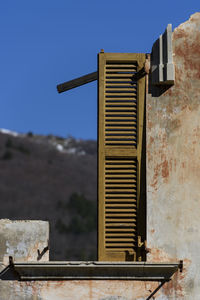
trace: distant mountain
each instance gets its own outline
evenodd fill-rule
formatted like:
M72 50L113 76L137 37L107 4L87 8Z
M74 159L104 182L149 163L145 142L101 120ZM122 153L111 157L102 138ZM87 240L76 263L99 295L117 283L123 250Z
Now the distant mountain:
M52 260L95 260L96 256L97 232L96 228L97 218L96 214L97 198L97 145L96 141L90 140L78 140L72 137L64 138L51 135L45 136L32 134L31 132L25 134L21 134L0 128L0 201L1 207L0 214L0 218L21 219L31 219L48 220L50 223L50 255Z

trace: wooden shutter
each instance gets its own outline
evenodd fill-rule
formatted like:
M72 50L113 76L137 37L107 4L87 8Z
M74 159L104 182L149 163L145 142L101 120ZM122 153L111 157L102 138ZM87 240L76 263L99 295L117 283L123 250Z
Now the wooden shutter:
M136 261L137 257L138 242L137 229L137 215L138 203L140 196L141 153L142 149L142 138L144 107L145 85L145 79L144 77L136 81L133 80L133 75L144 67L145 59L145 54L111 53L99 53L99 96L98 105L99 109L98 120L98 194L98 259L101 261L123 261L131 259Z

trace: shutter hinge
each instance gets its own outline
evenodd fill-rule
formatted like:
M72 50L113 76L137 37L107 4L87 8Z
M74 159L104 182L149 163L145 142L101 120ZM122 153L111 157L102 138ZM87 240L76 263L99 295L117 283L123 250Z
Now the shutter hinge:
M142 241L142 237L140 236L138 236L138 248L140 248L140 249L145 251L147 253L151 251L149 250L151 249L147 248L147 241L146 240Z
M138 236L138 248L144 247L145 242L142 242L142 240L141 236Z
M146 240L144 241L142 241L142 237L140 236L138 236L137 247L138 247L137 252L138 261L142 261L144 256L149 252L147 249L147 245Z

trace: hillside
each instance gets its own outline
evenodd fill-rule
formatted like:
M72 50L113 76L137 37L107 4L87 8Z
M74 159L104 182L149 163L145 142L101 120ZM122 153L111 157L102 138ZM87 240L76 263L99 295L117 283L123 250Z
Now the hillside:
M50 223L50 251L52 260L79 260L96 259L96 241L97 235L96 230L97 174L97 148L96 141L88 140L77 140L71 137L65 139L60 137L52 136L33 135L31 132L27 134L19 134L0 129L0 199L1 205L0 218L21 219L33 219L48 220Z

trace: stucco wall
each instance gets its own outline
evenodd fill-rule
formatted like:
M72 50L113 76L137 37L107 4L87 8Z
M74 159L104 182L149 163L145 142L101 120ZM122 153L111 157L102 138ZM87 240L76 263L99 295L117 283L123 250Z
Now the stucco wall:
M14 257L15 262L41 261L49 261L49 249L48 245L49 241L49 223L45 221L41 221L37 220L36 221L30 220L13 221L8 219L0 219L0 260L6 264L8 264L9 256Z
M157 283L147 282L123 281L93 280L76 280L74 281L47 281L25 282L9 281L7 285L4 285L4 289L2 286L0 299L3 300L63 300L136 300L146 300L151 293L158 285ZM169 299L167 298L159 297L155 299Z
M166 295L167 299L200 299L200 194L200 13L196 13L187 21L174 30L173 37L173 58L175 66L175 85L163 93L160 88L153 88L147 98L147 228L148 232L147 243L150 250L148 257L148 261L175 261L179 259L184 259L184 271L178 279L175 277L170 284L166 285L163 291L163 296Z
M18 221L12 221L8 219L2 219L0 222L0 272L4 270L9 263L9 256L13 257L15 262L44 261L49 261L49 251L48 247L49 233L49 223L45 221L24 221L26 220ZM30 284L24 285L15 280L0 280L0 300L37 299L33 297L32 288Z

